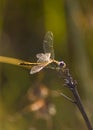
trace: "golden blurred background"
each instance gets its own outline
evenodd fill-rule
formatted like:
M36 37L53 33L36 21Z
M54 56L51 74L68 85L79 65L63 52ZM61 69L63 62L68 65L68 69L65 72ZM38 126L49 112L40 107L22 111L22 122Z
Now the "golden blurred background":
M43 52L43 47L42 45L44 36L47 31L52 31L54 35L54 42L55 56L58 61L64 60L65 61L73 77L78 83L78 90L82 100L83 105L90 120L93 125L93 73L93 37L93 0L56 0L58 1L50 0L0 0L0 56L4 56L35 62L36 60L36 54ZM75 105L65 99L56 92L56 91L60 90L69 96L72 96L68 89L64 87L64 83L56 71L48 69L45 69L36 74L30 75L30 70L21 67L3 63L0 63L0 130L87 130L86 126L80 112Z

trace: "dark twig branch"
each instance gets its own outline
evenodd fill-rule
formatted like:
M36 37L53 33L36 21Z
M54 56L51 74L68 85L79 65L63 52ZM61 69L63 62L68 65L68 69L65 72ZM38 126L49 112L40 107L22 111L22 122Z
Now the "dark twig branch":
M65 94L61 92L60 95L64 97L66 99L73 103L75 103L75 101L69 97L65 95Z
M69 68L68 70L67 68L63 70L61 68L58 70L60 74L64 80L65 82L65 86L67 86L70 90L72 93L74 97L75 102L74 102L80 111L84 119L87 126L88 130L93 130L93 129L87 115L81 102L80 96L79 96L77 88L77 82L74 80L73 79L69 72Z

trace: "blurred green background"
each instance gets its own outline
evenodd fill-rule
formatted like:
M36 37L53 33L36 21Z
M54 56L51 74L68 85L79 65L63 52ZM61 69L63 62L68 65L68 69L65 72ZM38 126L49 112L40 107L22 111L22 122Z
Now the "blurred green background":
M45 0L0 0L0 56L6 56L21 59L28 61L36 61L36 54L43 52L43 48L42 44L44 36L47 31L52 31L54 35L54 46L56 58L58 60L64 60L69 68L71 73L78 83L78 90L82 100L84 106L88 116L93 125L93 62L93 2L92 0ZM0 130L54 130L87 130L86 126L82 117L76 106L60 96L53 96L51 93L52 91L61 89L65 93L71 97L71 92L63 86L63 82L60 78L57 72L47 69L33 75L28 74L30 71L24 68L7 64L0 63ZM46 85L49 90L50 94L47 98L48 102L53 104L56 108L56 112L53 116L47 112L47 107L45 111L40 111L42 116L38 115L36 111L30 111L26 110L22 114L22 111L26 105L34 102L28 100L27 95L29 88L34 88L34 84L41 82Z

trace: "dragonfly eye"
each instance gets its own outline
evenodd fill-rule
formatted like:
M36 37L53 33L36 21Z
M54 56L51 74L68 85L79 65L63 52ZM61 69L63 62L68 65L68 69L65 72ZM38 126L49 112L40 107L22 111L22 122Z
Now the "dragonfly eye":
M59 62L59 66L61 67L65 67L66 65L64 61L60 61L62 62Z

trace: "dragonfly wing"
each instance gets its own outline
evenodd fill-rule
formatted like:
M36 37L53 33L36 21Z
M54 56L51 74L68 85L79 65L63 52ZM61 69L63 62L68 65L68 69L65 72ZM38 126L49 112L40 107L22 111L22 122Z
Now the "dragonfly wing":
M49 60L51 56L51 53L46 53L45 55Z
M44 38L43 45L44 53L51 53L51 58L54 59L54 55L53 42L53 33L49 31L48 31L45 36Z
M40 53L36 54L36 56L37 58L44 57L45 54L43 53Z
M44 68L46 65L47 67L47 63L43 64L42 64L35 66L34 65L31 69L30 74L33 74L38 72Z
M45 53L40 53L35 56L38 58L37 62L48 62L50 59L50 55L52 54L48 53L43 54Z

